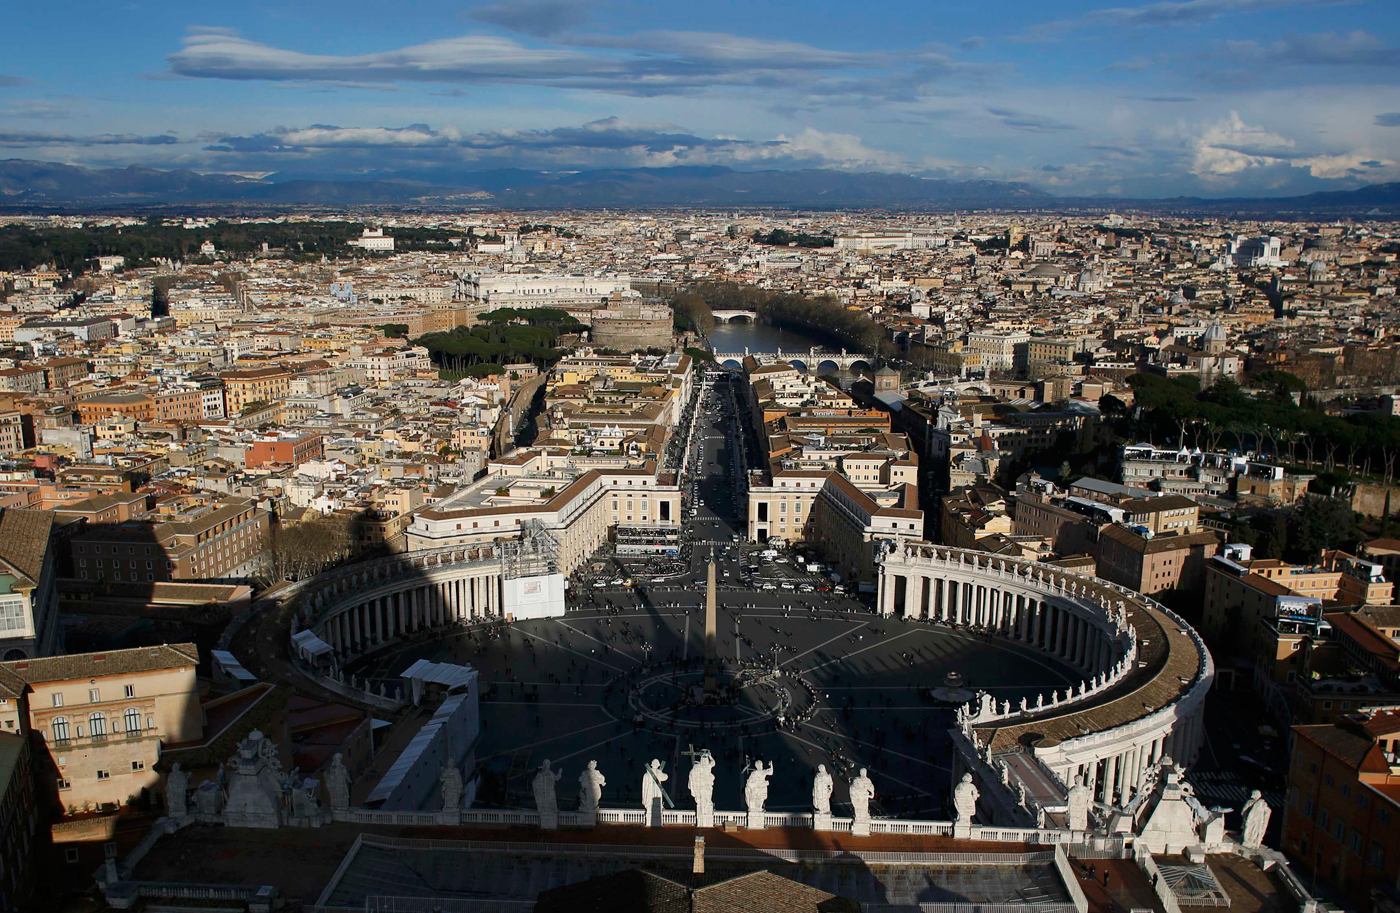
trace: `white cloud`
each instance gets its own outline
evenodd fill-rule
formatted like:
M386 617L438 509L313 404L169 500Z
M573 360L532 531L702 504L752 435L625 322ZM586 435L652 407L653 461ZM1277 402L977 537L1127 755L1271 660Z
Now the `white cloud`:
M1207 125L1195 142L1191 173L1208 180L1238 174L1246 169L1268 165L1295 157L1295 142L1261 128L1246 124L1237 112L1231 112L1230 116L1224 120Z

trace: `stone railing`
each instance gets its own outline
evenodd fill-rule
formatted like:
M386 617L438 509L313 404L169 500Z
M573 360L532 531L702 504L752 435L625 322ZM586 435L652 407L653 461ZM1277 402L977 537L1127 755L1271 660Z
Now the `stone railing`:
M1109 670L1103 670L1061 695L1058 690L1051 692L1049 703L1038 697L1035 706L1023 699L1019 706L987 699L979 704L969 704L966 711L973 726L1008 720L1030 719L1047 711L1062 712L1068 707L1092 700L1119 685L1136 670L1139 652L1136 628L1127 621L1125 608L1139 601L1152 602L1144 597L1097 578L1053 568L1029 559L999 556L941 545L905 542L901 547L900 558L916 561L912 569L926 565L940 569L954 578L959 574L970 574L987 581L1009 581L1015 586L1049 597L1055 597L1074 608L1113 644L1117 659ZM1011 628L992 630L995 636L1010 637ZM892 566L893 573L901 573L906 567L898 564Z
M473 809L456 812L406 811L354 808L332 810L332 820L339 822L404 826L471 825L490 827L540 826L540 813L531 809ZM1051 829L980 826L973 824L971 839L989 842L1041 845L1063 844L1071 841L1068 832ZM599 808L594 817L571 811L558 812L558 823L561 828L588 828L597 825L646 825L646 812L639 808ZM870 824L870 833L934 836L953 836L953 822L882 818L872 818ZM814 814L793 812L764 812L764 828L814 828ZM696 827L696 811L683 809L667 809L662 812L662 826ZM747 829L748 812L715 810L715 827L731 825ZM832 816L830 832L851 833L852 818Z
M1174 893L1168 885L1155 861L1144 846L1134 846L1134 857L1135 861L1153 887L1154 892L1161 903L1166 913L1181 913L1181 909Z
M1087 913L1088 907L1088 901L1068 860L1067 855L1063 847L1057 846L1054 852L1054 863L1062 881L1070 895L1075 910L1079 913Z
M980 726L995 722L1009 720L1028 720L1048 711L1057 713L1094 699L1120 684L1135 670L1138 656L1138 641L1133 630L1125 653L1107 673L1100 673L1089 680L1082 681L1077 688L1066 688L1062 699L1058 689L1051 692L1050 703L1044 703L1039 695L1033 707L1024 696L1015 708L1010 701L985 700L980 705L974 701L966 705L969 723L973 726Z

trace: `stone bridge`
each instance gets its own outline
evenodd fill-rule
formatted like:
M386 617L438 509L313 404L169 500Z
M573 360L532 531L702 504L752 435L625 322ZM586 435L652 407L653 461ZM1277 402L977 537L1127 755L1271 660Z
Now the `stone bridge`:
M809 373L826 374L842 369L873 368L877 358L873 354L851 353L844 349L836 351L813 347L807 350L784 351L780 349L776 352L751 352L747 347L741 352L714 352L717 364L733 367L742 367L743 360L751 355L763 366L771 365L781 361L789 363L801 371Z
M757 323L757 311L741 309L718 309L711 312L717 324L737 321L740 322Z

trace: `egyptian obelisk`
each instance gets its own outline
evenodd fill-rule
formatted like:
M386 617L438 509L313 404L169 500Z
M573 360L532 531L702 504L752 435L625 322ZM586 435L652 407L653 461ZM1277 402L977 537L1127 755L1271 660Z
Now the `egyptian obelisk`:
M717 688L717 649L716 564L712 553L707 565L707 579L705 613L705 665L703 686L705 694L714 694Z

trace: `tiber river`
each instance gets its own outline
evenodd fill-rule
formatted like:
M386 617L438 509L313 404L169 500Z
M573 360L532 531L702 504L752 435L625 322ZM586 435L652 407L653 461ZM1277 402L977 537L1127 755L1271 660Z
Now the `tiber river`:
M804 353L814 346L838 352L841 347L798 331L761 324L732 322L717 325L709 337L715 352L742 353L746 345L751 353L773 353L781 350L785 353ZM834 373L841 387L848 390L858 375L844 369Z

